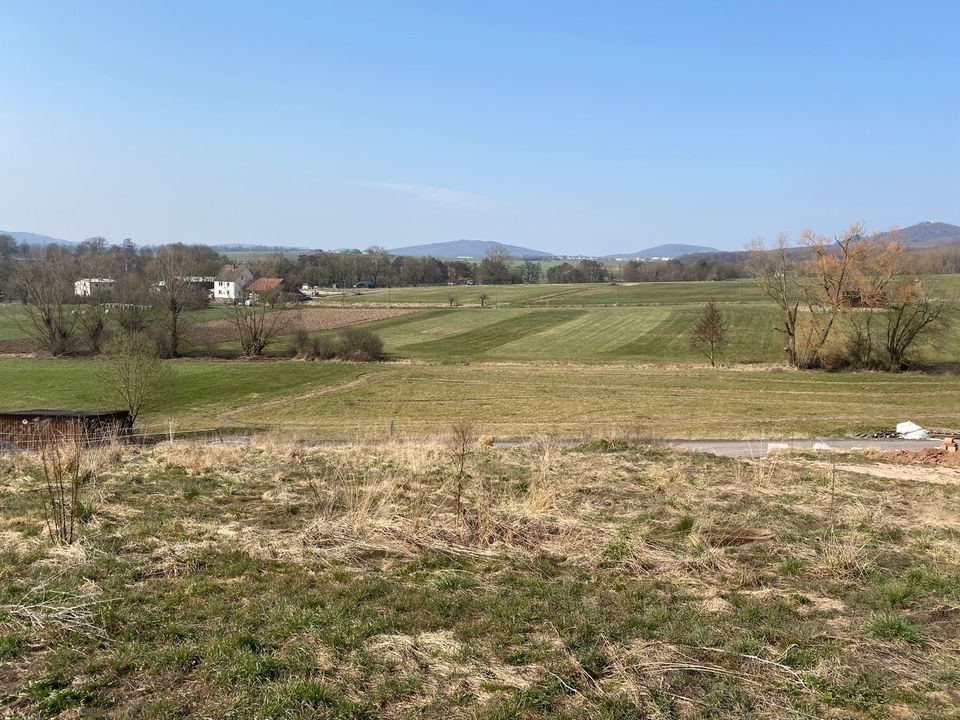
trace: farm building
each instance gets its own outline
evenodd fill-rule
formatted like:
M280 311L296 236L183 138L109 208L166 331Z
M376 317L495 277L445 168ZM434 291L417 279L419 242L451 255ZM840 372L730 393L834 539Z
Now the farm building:
M247 288L248 300L253 303L260 302L262 298L269 300L278 296L283 291L283 280L280 278L273 278L261 277L253 281Z
M75 295L85 297L108 295L112 295L115 285L115 280L108 278L82 278L74 282L75 291Z
M214 280L214 298L221 300L235 300L241 299L244 289L255 279L247 264L226 264Z
M50 439L80 439L86 444L95 444L108 441L128 431L132 426L129 411L77 411L38 409L0 412L0 441L12 444L22 448L31 448Z

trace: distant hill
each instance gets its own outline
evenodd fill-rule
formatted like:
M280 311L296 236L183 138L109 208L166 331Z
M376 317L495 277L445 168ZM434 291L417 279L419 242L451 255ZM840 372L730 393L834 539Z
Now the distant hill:
M932 222L928 221L897 230L894 235L897 241L907 248L935 247L943 245L960 244L960 226L939 222ZM880 237L887 238L891 233L883 233Z
M8 235L12 237L20 243L25 242L29 245L36 245L43 246L55 244L66 246L75 246L77 243L39 234L27 232L20 232L0 230L0 235Z
M704 246L680 244L662 244L634 252L624 253L616 253L606 256L609 258L629 258L642 257L646 258L659 257L667 257L671 258L694 254L721 252L714 248Z
M554 253L501 243L476 240L460 240L454 241L394 248L388 249L391 254L397 256L430 256L440 258L458 258L483 259L488 249L495 246L502 246L515 258L526 259L554 257Z

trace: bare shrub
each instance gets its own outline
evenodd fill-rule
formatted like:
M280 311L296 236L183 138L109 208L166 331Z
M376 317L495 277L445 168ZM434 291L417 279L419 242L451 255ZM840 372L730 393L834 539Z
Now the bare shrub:
M475 440L474 430L471 424L465 421L460 421L453 426L448 440L456 478L456 502L458 523L463 517L463 510L462 499L464 483L466 478L466 463Z
M86 510L83 504L84 489L93 479L93 469L87 461L84 440L80 435L65 437L58 435L47 426L37 430L43 480L41 491L44 519L51 540L57 543L70 545L76 540L79 521Z
M97 377L100 381L105 399L123 404L130 414L131 423L135 422L143 409L158 400L164 390L168 390L171 378L165 366L158 356L159 350L156 342L144 333L128 333L111 338L105 345L96 370Z
M238 304L234 306L231 319L235 327L242 352L246 358L260 358L265 349L279 337L287 333L294 326L295 318L291 309L287 307L282 296L277 296L273 302L250 305Z

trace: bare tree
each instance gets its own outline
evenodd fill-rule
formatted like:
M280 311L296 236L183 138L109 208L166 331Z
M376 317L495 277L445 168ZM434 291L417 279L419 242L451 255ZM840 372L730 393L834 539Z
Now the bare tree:
M512 258L507 248L501 245L492 245L486 250L485 255L477 270L477 280L482 284L504 284L510 282L510 263Z
M194 264L187 249L183 246L171 245L161 247L152 261L149 275L152 282L152 293L164 335L165 345L164 349L168 357L176 357L179 353L184 331L182 314L186 311L206 306L207 300L204 291L190 281L190 276L194 274Z
M151 297L150 285L139 275L127 275L118 281L115 293L115 303L110 309L110 315L122 331L128 333L137 333L146 331L157 323L157 310L151 303L159 297L159 293Z
M763 293L776 302L781 311L781 323L775 328L787 338L785 349L789 363L800 368L822 367L828 342L841 317L852 309L862 307L883 307L888 285L906 270L902 248L893 240L882 241L864 236L862 224L854 224L839 236L829 240L808 230L803 232L797 250L788 250L785 236L780 236L775 250L765 251L761 242L751 243L751 273ZM801 305L805 311L801 319Z
M729 337L729 329L714 300L710 299L705 307L703 312L694 326L691 334L690 343L691 348L705 355L711 361L711 366L715 367L717 358L727 345Z
M897 289L894 297L887 303L886 310L887 327L884 347L886 367L890 370L901 370L907 363L909 351L928 339L934 331L945 329L947 304L927 297L917 283L905 283Z
M797 338L800 300L795 290L797 273L796 265L792 260L788 251L788 240L786 235L779 235L775 249L768 251L761 240L757 239L750 243L750 271L761 292L775 302L781 311L781 319L775 330L784 335L785 341L784 349L789 363L795 367L799 364Z
M279 337L291 333L295 328L295 316L286 301L286 294L281 292L268 297L262 297L258 302L249 304L243 303L234 305L231 318L236 329L243 356L250 358L260 358L264 350Z
M26 305L27 313L24 329L37 345L54 356L60 356L70 352L78 321L77 306L70 302L74 299L72 259L68 255L60 256L54 251L43 259L22 262L19 266L16 281L16 292Z
M106 334L106 307L99 297L91 295L76 307L77 328L85 341L89 352L93 354L99 353Z
M170 378L166 367L158 356L158 348L156 342L144 333L124 333L111 338L104 346L96 373L103 389L104 400L120 403L130 412L131 423L135 422L144 408L155 402L170 385Z

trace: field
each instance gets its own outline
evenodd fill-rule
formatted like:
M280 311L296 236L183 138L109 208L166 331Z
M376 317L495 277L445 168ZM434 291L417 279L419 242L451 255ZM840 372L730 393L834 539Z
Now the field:
M624 305L698 305L713 299L720 303L769 303L750 278L724 281L688 282L661 282L626 284L560 284L481 286L412 287L368 290L349 290L340 294L329 295L318 302L329 304L384 304L449 306L450 297L461 306L480 306L480 294L487 294L486 305L506 306L527 305L554 307L559 306ZM960 302L960 275L939 275L923 278L924 288L932 295L955 303Z
M694 283L690 282L620 284L560 284L485 286L407 287L403 288L364 290L349 290L341 294L327 295L321 302L331 304L360 303L449 306L450 297L461 306L480 306L480 294L487 294L486 305L504 306L517 305L563 306L602 305L659 305L703 303L712 298L720 302L759 302L765 300L754 283L748 280Z
M461 477L456 454L440 443L312 450L276 443L245 447L169 443L141 451L106 448L76 461L89 472L77 542L61 546L48 541L41 508L40 471L33 457L0 457L0 714L25 718L471 718L483 720L678 718L955 718L960 699L960 578L958 486L943 470L926 470L922 480L904 478L908 468L841 456L832 464L804 457L744 462L680 453L614 440L560 450L544 440L504 451L467 444Z
M531 363L309 363L278 361L249 362L185 360L171 363L172 381L169 393L145 413L144 424L164 429L171 420L180 429L223 427L274 428L307 439L387 439L392 431L396 437L419 437L446 433L457 420L470 419L484 432L500 437L547 435L573 437L630 429L652 437L811 437L887 430L906 418L929 427L956 428L960 423L960 376L862 373L832 374L756 368L713 370L701 366L545 364ZM0 407L99 407L107 403L96 375L96 360L6 359L0 359Z
M146 425L184 428L241 427L277 428L319 439L418 437L445 432L455 421L468 418L496 437L543 434L570 437L628 427L650 436L699 437L808 437L887 430L903 419L946 429L960 428L960 376L947 371L960 365L960 309L951 308L949 332L915 357L940 371L929 374L801 373L783 370L782 338L775 332L776 308L762 300L750 282L670 283L623 286L518 286L488 289L491 294L501 293L494 308L430 306L449 292L479 292L479 288L415 288L371 291L351 298L381 298L392 292L405 302L339 305L316 300L297 311L299 326L320 334L357 321L381 336L390 362L366 364L290 362L293 337L284 337L268 348L268 361L229 361L239 352L221 307L189 314L188 358L169 363L174 382L142 417ZM0 408L46 407L80 409L111 404L96 377L96 360L0 357ZM716 297L731 329L731 344L721 359L727 366L712 371L688 344L690 330L708 297ZM0 343L21 343L22 307L0 304ZM950 297L960 276L927 279L932 290Z

